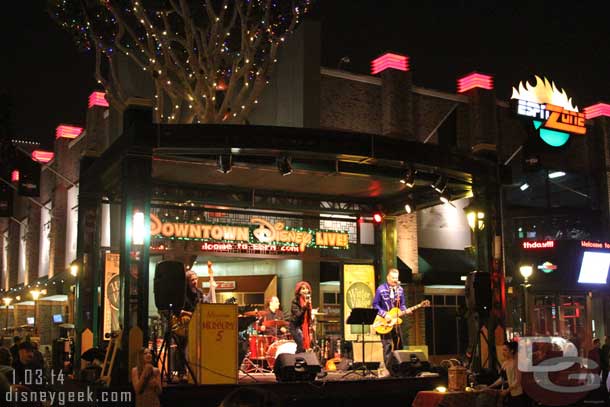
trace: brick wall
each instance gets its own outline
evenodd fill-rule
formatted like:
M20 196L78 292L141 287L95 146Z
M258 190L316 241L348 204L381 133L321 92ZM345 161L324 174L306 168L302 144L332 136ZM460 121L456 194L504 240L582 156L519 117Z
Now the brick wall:
M325 75L321 75L320 102L320 127L325 128L379 134L381 133L381 107L378 102L381 97L381 86L368 83L354 81Z

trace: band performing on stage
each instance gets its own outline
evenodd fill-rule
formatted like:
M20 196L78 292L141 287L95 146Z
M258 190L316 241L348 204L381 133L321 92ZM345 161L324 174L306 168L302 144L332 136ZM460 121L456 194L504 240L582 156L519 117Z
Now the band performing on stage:
M340 362L342 342L340 339L332 343L334 352L330 350L328 338L323 338L321 342L316 338L317 324L316 315L324 315L317 312L312 306L312 286L306 281L300 281L295 285L293 298L290 304L290 312L286 315L280 308L280 300L276 295L266 299L264 309L243 311L239 316L238 330L239 352L238 359L239 369L245 373L272 372L278 355L282 353L294 354L304 352L315 352L323 366L326 360ZM404 345L401 332L402 317L420 307L429 306L429 302L425 301L410 308L406 308L405 293L399 279L399 271L395 268L388 270L386 282L377 287L371 306L377 311L377 317L371 328L380 336L383 349L383 362L386 367L390 369L393 350L402 349ZM198 303L216 303L216 284L211 262L207 262L210 281L210 288L206 295L198 285L198 277L195 272L185 269L185 280L187 284L184 307L180 312L171 316L171 327L177 350L175 358L175 367L180 376L185 377L187 364L186 353L189 322Z

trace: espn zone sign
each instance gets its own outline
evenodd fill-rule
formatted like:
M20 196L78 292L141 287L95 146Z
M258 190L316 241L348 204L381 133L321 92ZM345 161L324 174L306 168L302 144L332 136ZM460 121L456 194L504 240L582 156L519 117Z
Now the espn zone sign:
M586 134L585 119L584 113L567 110L561 107L550 104L541 104L525 100L518 100L517 110L517 114L528 117L545 120L541 127L555 130L569 132L567 133L583 135Z

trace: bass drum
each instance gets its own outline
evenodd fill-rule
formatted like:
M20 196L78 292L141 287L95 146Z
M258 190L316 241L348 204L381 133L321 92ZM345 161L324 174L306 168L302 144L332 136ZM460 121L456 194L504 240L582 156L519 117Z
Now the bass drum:
M275 361L278 355L283 353L294 354L296 353L297 345L295 341L291 340L278 340L270 345L267 351L266 358L268 364L270 369L273 369Z

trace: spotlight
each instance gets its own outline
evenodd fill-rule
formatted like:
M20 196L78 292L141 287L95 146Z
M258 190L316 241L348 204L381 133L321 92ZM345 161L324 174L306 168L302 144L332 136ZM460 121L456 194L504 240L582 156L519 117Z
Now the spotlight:
M529 188L529 184L528 183L524 183L519 187L521 191L524 191L528 189Z
M407 214L409 214L415 211L416 207L414 199L410 196L409 196L406 201L404 207Z
M441 175L434 184L431 185L432 188L439 193L443 193L447 186L447 180L445 177Z
M231 172L232 168L232 155L230 154L222 154L218 156L217 167L217 171L226 174Z
M562 171L553 171L555 172L550 172L547 177L551 179L558 178L562 177L566 175L566 173Z
M400 182L404 184L408 187L413 188L415 184L415 171L410 166L405 172L402 178L401 178Z
M374 223L380 224L381 223L383 219L383 215L381 213L377 212L373 214L373 219Z
M443 191L440 196L440 201L446 204L448 204L450 201L450 196L448 192Z
M280 173L284 176L289 175L292 173L292 169L289 158L285 156L283 156L278 158L277 162L277 166Z

